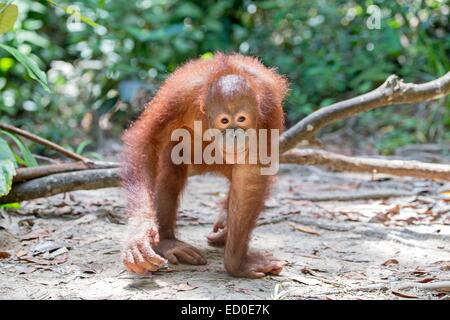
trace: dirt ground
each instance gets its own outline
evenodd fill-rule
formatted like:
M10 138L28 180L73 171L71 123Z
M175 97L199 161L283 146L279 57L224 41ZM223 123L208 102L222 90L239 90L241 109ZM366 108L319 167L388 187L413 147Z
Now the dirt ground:
M20 210L0 210L0 299L450 299L450 200L446 194L450 189L450 185L416 179L328 172L313 167L282 166L273 196L268 200L253 237L252 247L271 251L287 263L281 275L254 280L232 278L225 273L222 260L224 250L208 246L206 239L218 210L218 201L225 196L227 186L221 178L208 176L190 178L179 215L178 232L180 238L200 248L209 260L206 266L172 266L146 277L135 276L124 271L120 261L120 242L125 230L123 194L120 189L107 189L92 191L80 191L24 203Z

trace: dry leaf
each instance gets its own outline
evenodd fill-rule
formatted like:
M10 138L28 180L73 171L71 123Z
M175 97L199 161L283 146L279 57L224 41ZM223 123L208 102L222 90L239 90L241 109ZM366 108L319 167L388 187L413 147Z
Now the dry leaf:
M37 229L23 235L20 238L21 241L37 239L41 239L47 237L51 234L51 231L46 229L40 228L42 229Z
M350 272L346 272L343 274L342 275L343 278L353 280L367 280L367 276L365 273L354 271L348 271Z
M309 278L298 275L290 277L289 278L297 282L308 285L317 285L322 284L322 281L321 281L317 279Z
M250 294L251 292L251 290L249 289L237 287L235 287L232 289L236 292L247 294Z
M400 213L401 207L398 203L397 205L396 205L388 210L386 214L387 214L391 217L395 215L398 215Z
M404 298L410 298L414 299L418 298L417 296L410 294L394 290L391 290L392 293L397 296Z
M50 241L44 241L37 244L32 248L33 255L38 255L42 253L48 252L52 252L65 246L63 242L48 240Z
M182 283L177 286L176 285L176 290L179 291L188 291L193 290L199 287L195 286L190 286L188 282L185 283Z
M24 250L20 250L16 252L16 257L20 258L21 257L26 256L28 253L28 251Z
M428 283L434 280L434 278L433 278L427 277L429 278L425 278L417 280L418 283Z
M421 275L425 275L428 274L428 271L421 269L417 268L419 269L417 269L413 271L412 270L412 274L417 276Z
M318 236L320 236L320 233L317 231L309 227L300 225L298 224L293 223L289 223L289 224L294 230L310 234Z
M384 266L397 265L399 264L399 261L396 259L390 259L386 260L382 265Z
M0 259L6 259L10 257L11 255L10 253L2 251L0 251Z

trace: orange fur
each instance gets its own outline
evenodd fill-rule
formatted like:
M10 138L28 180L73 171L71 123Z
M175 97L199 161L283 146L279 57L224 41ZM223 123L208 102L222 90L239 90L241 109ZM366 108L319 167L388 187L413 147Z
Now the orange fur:
M159 252L171 262L204 262L196 254L192 253L193 248L175 239L175 225L179 196L183 189L188 175L188 170L194 170L199 173L214 172L225 176L232 182L228 205L229 217L226 223L232 226L241 224L246 227L242 234L239 226L232 230L228 227L226 243L225 266L230 273L239 276L260 276L261 272L252 273L244 268L245 263L250 264L255 260L266 259L259 255L250 257L247 248L249 237L261 208L270 183L270 178L256 176L252 167L244 171L234 168L240 165L175 165L170 161L171 137L173 130L181 128L193 130L194 120L202 121L204 130L208 129L208 111L207 98L213 84L226 75L236 75L245 79L256 102L254 111L258 117L258 129L283 129L283 117L282 103L287 90L287 80L273 70L264 67L258 59L237 54L227 55L218 52L211 60L193 60L178 68L165 82L135 123L123 135L124 147L121 173L128 200L128 212L132 217L146 219L152 222L158 232L158 237L152 235L145 239L129 239L124 250L124 263L129 270L139 273L143 270L152 270L148 265L149 261L158 266L159 260L143 248L146 241L150 241L155 254ZM276 273L280 268L272 267L267 273ZM253 195L241 191L242 187L253 191ZM244 238L243 242L235 238L240 236ZM159 244L159 237L166 242ZM236 207L236 200L241 204ZM248 199L242 198L244 193ZM250 218L242 217L247 214ZM240 92L245 96L249 94ZM233 256L234 250L238 252Z

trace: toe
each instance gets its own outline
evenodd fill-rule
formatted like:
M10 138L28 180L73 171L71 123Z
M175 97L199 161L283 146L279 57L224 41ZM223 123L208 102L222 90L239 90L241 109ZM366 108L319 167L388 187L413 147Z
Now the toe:
M197 249L193 248L189 248L185 250L190 254L190 255L196 259L197 264L201 264L202 265L206 264L207 261L206 260L203 256Z
M167 253L166 253L165 257L167 258L170 263L177 265L179 262L177 258L173 253L169 252Z
M253 270L249 272L247 276L250 278L261 278L267 275L263 272L258 271L254 270Z
M188 263L189 264L196 265L197 263L197 258L191 254L188 250L181 250L181 249L174 252L175 256L177 257L180 262Z

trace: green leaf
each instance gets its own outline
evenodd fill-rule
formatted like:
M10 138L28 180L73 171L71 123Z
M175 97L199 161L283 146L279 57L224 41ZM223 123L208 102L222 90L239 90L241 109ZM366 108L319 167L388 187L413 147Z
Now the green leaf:
M8 132L4 131L0 131L2 133L6 135L13 140L18 147L23 157L24 162L27 167L35 167L39 165L29 149L23 142L20 138Z
M201 55L201 59L205 60L209 60L213 58L214 54L211 52L207 52Z
M15 168L18 166L15 160L14 155L8 144L4 139L0 138L0 197L6 195L10 191L12 183L12 178L16 173Z
M9 5L2 3L0 3L0 35L5 33L9 31L13 28L17 18L18 14L18 9L16 5L14 4L9 4Z
M10 53L15 58L25 67L27 71L29 76L33 79L39 82L44 89L48 92L50 92L48 85L46 73L40 70L36 62L29 57L23 54L16 49L12 47L2 44L0 44L0 47L4 49Z
M82 142L78 146L75 151L75 153L81 155L86 147L92 143L92 141L90 140L86 140Z
M0 160L0 197L5 195L8 194L11 189L12 181L13 176L16 174L14 163L10 160Z
M0 138L0 160L9 160L13 161L13 163L17 168L17 163L16 163L14 154L10 148L6 140Z
M5 208L16 209L20 209L21 207L20 203L16 202L15 203L11 203L3 204L0 205L0 208Z

